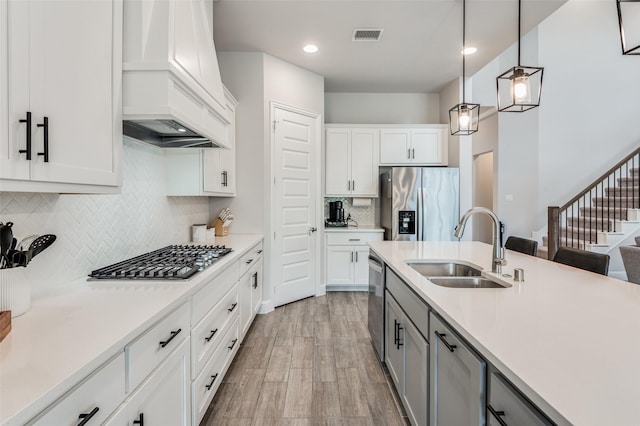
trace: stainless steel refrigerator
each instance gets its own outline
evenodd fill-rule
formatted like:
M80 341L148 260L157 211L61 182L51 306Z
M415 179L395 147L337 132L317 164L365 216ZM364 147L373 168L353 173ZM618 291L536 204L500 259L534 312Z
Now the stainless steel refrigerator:
M395 167L387 170L381 174L380 220L385 232L384 240L426 241L443 241L454 240L454 231L459 219L459 172L458 168L412 167Z

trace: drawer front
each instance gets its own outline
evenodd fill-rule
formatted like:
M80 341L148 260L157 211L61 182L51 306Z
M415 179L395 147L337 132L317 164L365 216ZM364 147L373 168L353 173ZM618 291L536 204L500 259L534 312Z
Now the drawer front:
M239 278L238 262L235 262L217 276L212 279L212 281L199 291L191 298L192 302L192 319L191 324L195 326L210 310L214 306L221 300L236 283Z
M255 246L242 256L239 261L240 265L240 276L242 276L251 269L262 256L263 246L262 242Z
M189 303L184 304L160 321L135 341L125 348L127 359L128 373L127 392L134 390L177 346L189 336L190 327L189 320Z
M218 346L228 327L237 316L239 310L238 299L238 287L236 284L224 297L205 317L199 324L194 327L191 334L192 354L192 378L197 375Z
M383 232L342 232L338 233L326 233L326 241L327 245L349 245L353 246L362 245L366 245L368 241L381 241L383 238Z
M117 409L124 399L125 395L125 361L124 353L122 353L102 367L96 372L36 418L27 424L32 425L76 425L82 421L81 416L92 416L87 420L86 425L98 425L105 421L113 411Z
M490 378L490 393L488 409L490 414L489 417L498 417L504 422L509 425L530 426L547 426L552 425L536 408L518 394L518 392L499 375L494 372ZM490 422L497 425L502 424L495 418Z
M233 354L238 350L239 342L233 343L234 339L238 339L238 321L235 321L231 326L222 340L219 347L211 358L204 367L200 375L194 380L192 385L193 411L194 424L199 424L207 410L219 386L223 379L225 373L233 358ZM229 349L230 345L234 348Z
M424 337L429 341L429 313L428 306L423 302L419 298L388 266L386 269L386 288L396 299L402 308Z

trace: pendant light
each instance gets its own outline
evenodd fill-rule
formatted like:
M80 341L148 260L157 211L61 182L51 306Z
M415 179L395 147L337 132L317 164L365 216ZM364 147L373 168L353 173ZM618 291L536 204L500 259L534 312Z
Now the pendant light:
M462 103L457 104L449 110L450 126L451 135L469 135L478 131L479 117L479 104L467 103L465 101L465 56L463 52L462 59ZM463 0L463 21L462 52L465 50L466 0Z
M617 5L619 28L623 55L640 55L640 31L638 30L640 27L640 0L617 0ZM627 23L627 29L632 30L630 34L625 34L623 23L623 21ZM627 39L629 36L633 41Z
M525 66L521 65L521 4L522 0L518 0L518 65L511 68L497 77L497 87L498 109L501 112L523 112L539 106L542 86L543 68L539 67Z

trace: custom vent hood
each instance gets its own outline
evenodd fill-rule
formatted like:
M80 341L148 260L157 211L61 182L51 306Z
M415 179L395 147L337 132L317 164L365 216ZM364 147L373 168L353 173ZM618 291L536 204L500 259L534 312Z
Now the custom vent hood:
M206 7L204 0L124 0L123 93L123 133L130 137L165 148L229 148L227 128L230 122L226 108L224 94L212 35L211 10Z

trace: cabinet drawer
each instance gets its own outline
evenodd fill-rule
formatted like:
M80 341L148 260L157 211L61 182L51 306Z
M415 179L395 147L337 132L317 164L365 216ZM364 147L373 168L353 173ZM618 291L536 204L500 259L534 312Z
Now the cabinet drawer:
M500 425L498 417L504 422L509 425L528 426L549 426L553 424L544 417L536 408L520 395L518 391L514 388L499 374L493 373L490 378L490 392L488 410L488 415L490 419L490 424Z
M192 387L193 409L194 424L199 424L224 377L225 371L232 360L232 355L239 345L238 340L238 321L235 321L220 342L219 347L211 358L204 367L201 373L193 382ZM232 345L232 349L228 348Z
M353 246L360 245L366 245L368 241L381 241L383 238L383 232L363 232L351 233L347 232L343 233L326 233L326 241L327 245L349 245Z
M192 377L196 376L218 346L229 325L237 316L239 310L238 301L238 287L236 284L213 309L207 314L203 320L194 327L191 333L192 353Z
M388 266L386 269L386 289L393 295L407 315L427 340L429 340L429 313L428 306L423 302L419 298Z
M196 325L206 315L209 310L219 302L237 282L239 278L238 262L235 262L217 276L212 279L212 281L196 293L192 298L192 313L191 324Z
M189 307L188 303L184 303L183 305L160 321L135 341L125 348L125 352L127 356L128 377L127 388L127 392L134 390L149 374L154 369L183 341L189 336Z
M91 415L91 419L87 421L87 425L100 425L121 404L125 396L125 368L124 353L120 353L117 357L110 361L91 376L85 380L68 393L50 408L34 419L27 425L77 425L81 420L80 415Z
M263 246L262 242L255 246L242 256L239 261L240 265L240 276L244 275L257 261L262 256Z

